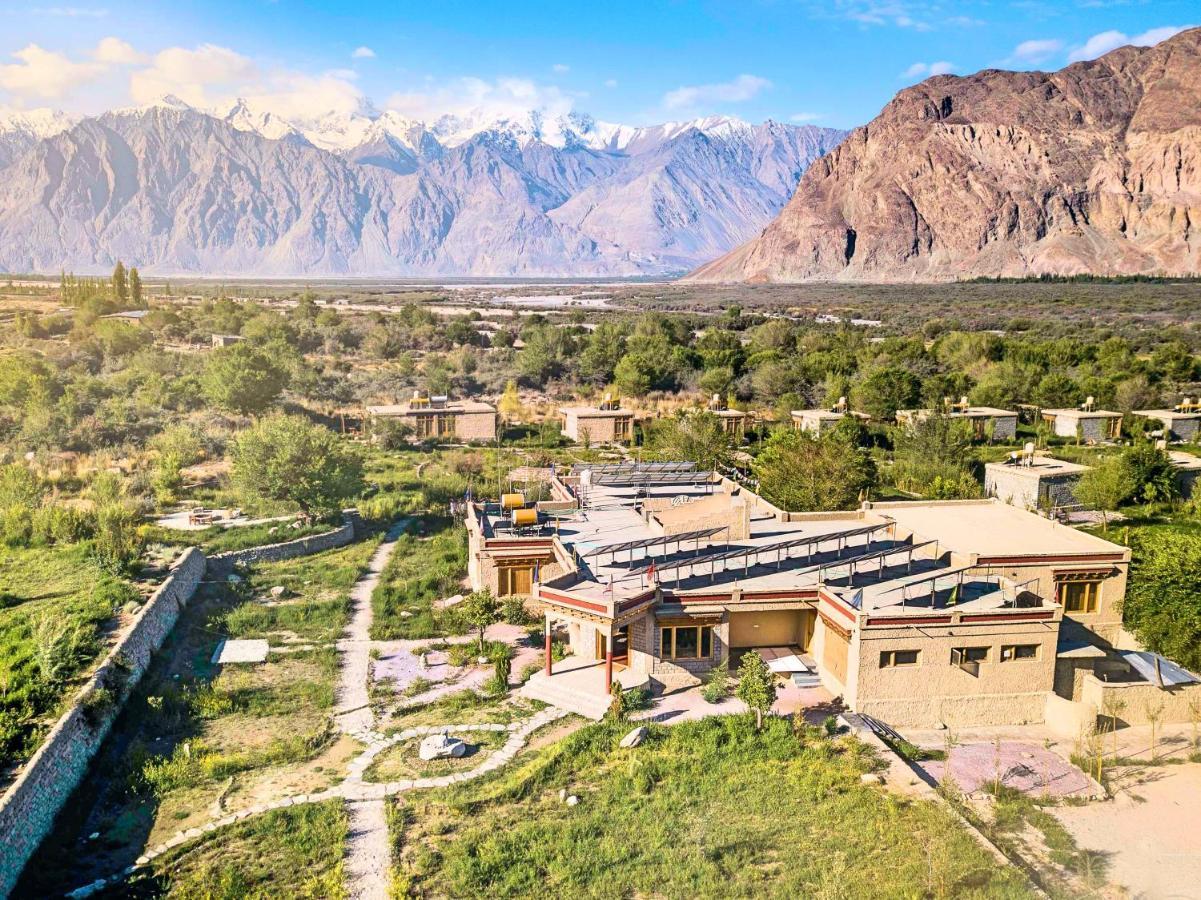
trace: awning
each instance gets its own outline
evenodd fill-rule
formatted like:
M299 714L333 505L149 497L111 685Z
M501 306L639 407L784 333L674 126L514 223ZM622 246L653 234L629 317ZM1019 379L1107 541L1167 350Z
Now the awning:
M1160 654L1146 651L1122 651L1120 655L1141 676L1147 681L1162 687L1168 687L1201 682L1201 678L1186 670Z

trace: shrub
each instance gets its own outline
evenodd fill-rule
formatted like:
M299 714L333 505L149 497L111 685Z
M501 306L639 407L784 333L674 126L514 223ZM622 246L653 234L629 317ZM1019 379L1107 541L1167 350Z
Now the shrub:
M727 661L713 668L709 673L702 691L703 698L710 703L718 703L728 697L730 692L730 679Z

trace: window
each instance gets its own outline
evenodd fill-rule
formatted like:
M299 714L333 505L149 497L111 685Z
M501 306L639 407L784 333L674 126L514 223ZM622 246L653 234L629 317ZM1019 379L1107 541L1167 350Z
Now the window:
M1001 661L1030 660L1034 660L1038 658L1039 645L1035 644L1027 644L1023 645L1002 645L1001 650Z
M920 651L916 650L889 650L880 652L880 668L887 668L907 666L914 666L919 663Z
M428 438L433 435L434 421L433 415L418 415L412 417L415 435L420 439Z
M627 440L631 437L632 427L632 419L629 417L618 417L614 419L614 439L617 441L623 441Z
M1088 581L1060 581L1057 586L1057 599L1067 613L1095 613L1098 607L1101 581L1097 580Z
M671 626L661 628L661 657L667 659L706 659L712 656L712 626Z
M977 664L987 662L989 653L989 647L962 647L952 649L951 659L952 663L958 665L964 663L975 663Z

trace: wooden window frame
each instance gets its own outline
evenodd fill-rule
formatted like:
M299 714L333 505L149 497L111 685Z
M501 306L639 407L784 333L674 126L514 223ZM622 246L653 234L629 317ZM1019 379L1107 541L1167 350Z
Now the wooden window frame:
M1000 662L1026 661L1037 661L1041 655L1041 644L1002 644L1000 652ZM1028 650L1033 651L1030 655L1022 656L1017 655L1017 650Z
M1094 614L1099 611L1101 603L1101 590L1104 579L1062 579L1056 582L1056 598L1066 613L1087 615ZM1069 605L1068 590L1074 587L1083 587L1086 593L1077 609Z
M896 649L880 651L879 664L880 669L891 668L902 668L915 667L920 665L920 661L921 653L920 649ZM912 654L914 659L910 662L901 662L897 660L899 654Z
M712 658L714 645L713 636L713 626L706 624L696 625L660 625L660 658L670 660L703 660ZM677 630L693 630L697 631L696 640L696 655L690 656L676 656L676 634ZM707 642L709 653L703 653ZM667 639L670 632L670 640Z
M972 645L952 648L951 655L951 662L954 666L966 663L984 664L990 661L992 647L988 645ZM982 652L982 656L978 658L973 658Z

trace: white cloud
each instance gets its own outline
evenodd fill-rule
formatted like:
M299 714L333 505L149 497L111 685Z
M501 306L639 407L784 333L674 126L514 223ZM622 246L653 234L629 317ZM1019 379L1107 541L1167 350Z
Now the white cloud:
M763 90L771 87L771 82L765 78L748 74L743 74L728 82L700 85L682 86L665 94L662 101L664 107L671 109L689 108L700 105L741 102L752 99Z
M192 49L174 47L163 50L155 55L151 66L134 72L130 80L130 93L135 103L150 103L170 93L195 106L211 106L214 101L214 94L222 96L237 92L238 87L258 79L258 69L250 59L230 49L211 44L204 44Z
M426 89L395 93L386 100L386 107L406 116L431 123L444 115L474 121L488 122L503 119L524 119L530 111L539 112L547 121L568 114L574 106L575 96L552 85L542 85L525 78L503 78L493 81L472 77L462 77L439 85L431 81Z
M351 54L352 59L371 59L376 57L375 51L369 47L365 46L358 46Z
M794 113L788 118L794 122L801 123L814 121L824 117L820 114L808 112Z
M1063 40L1055 39L1031 39L1018 44L1010 57L1013 62L1025 64L1038 64L1050 58L1060 52L1064 46Z
M552 65L552 71L558 74L565 74L569 72L571 67L566 64L559 63Z
M618 85L618 80L611 78L607 79L603 82L603 86L607 88L616 88Z
M923 78L954 73L956 67L953 63L946 61L939 61L931 63L917 62L908 67L900 76L905 79Z
M105 73L107 67L103 62L89 61L73 61L64 54L54 51L50 51L32 43L12 54L19 62L0 66L0 87L19 98L58 99L78 88L97 79Z
M1082 45L1074 49L1069 55L1069 61L1074 62L1094 59L1122 46L1130 45L1142 47L1153 46L1193 26L1185 25L1183 26L1161 26L1132 37L1118 30L1109 30L1093 35Z
M134 49L130 44L116 37L106 37L101 40L93 54L94 59L98 62L117 66L124 65L133 65L147 62L149 58Z

